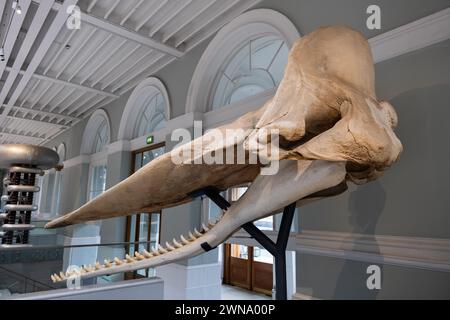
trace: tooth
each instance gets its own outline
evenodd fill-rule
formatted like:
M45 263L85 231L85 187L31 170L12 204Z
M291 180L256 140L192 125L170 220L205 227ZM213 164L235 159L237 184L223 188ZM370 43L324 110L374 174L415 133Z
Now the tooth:
M101 264L98 262L96 262L95 265L95 269L98 270L102 268Z
M162 254L169 252L168 251L160 245L158 243L158 251Z
M135 258L134 260L130 255L126 254L125 258L126 256L126 261L127 263L131 263L135 262Z
M185 238L182 234L180 237L183 244L187 245L188 243L189 245L189 241L185 239Z
M51 278L51 279L55 284L56 280L56 279L54 275L52 273Z
M65 280L66 279L66 275L61 271L59 275L62 280Z
M188 234L191 241L197 240L196 239L196 238L192 233L190 230Z
M88 266L83 266L83 270L86 272L90 272L90 265Z
M197 237L201 237L203 234L199 232L195 227L194 229L194 233Z
M145 258L143 255L136 251L135 253L135 257L138 261L146 259Z
M208 222L209 229L210 228L214 227L216 223L217 223L215 219L214 219Z
M180 248L184 245L180 244L174 237L173 242L175 247L178 248Z
M203 222L202 224L202 227L205 233L209 231L209 228L207 227L206 226Z
M167 250L172 251L176 249L176 248L171 245L167 242L166 241L166 246Z
M62 279L56 274L55 273L54 277L58 283L58 281L62 281Z
M114 259L115 264L118 265L122 265L123 263L123 261L122 261L116 257Z
M153 255L146 250L144 248L143 253L143 255L147 258L151 258Z
M160 252L159 252L154 248L151 249L153 255L155 256L159 256L160 254Z
M112 266L111 262L107 259L104 260L105 266L107 268L113 267Z

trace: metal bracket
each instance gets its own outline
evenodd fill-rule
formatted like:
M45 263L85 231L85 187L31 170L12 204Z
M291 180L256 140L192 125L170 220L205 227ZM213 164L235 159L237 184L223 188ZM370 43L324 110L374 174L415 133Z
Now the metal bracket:
M287 288L286 265L286 249L289 238L292 223L296 207L296 203L294 202L284 208L281 222L276 243L275 243L260 230L251 222L245 224L241 227L252 236L256 240L268 251L272 254L275 260L275 287L276 289L275 294L276 300L287 300ZM205 195L209 198L219 207L224 210L228 209L231 205L226 199L221 196L219 190L212 187L208 187L192 194L192 196L198 196Z

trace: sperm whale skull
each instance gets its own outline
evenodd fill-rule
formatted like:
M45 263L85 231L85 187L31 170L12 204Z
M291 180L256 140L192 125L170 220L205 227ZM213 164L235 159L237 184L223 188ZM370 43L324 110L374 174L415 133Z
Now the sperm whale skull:
M349 28L337 26L321 28L298 40L291 50L283 79L274 97L259 109L217 129L226 138L217 140L215 133L209 133L152 161L131 176L73 212L49 222L47 228L60 227L83 222L133 214L137 212L150 212L190 202L194 192L207 187L213 187L222 190L245 183L251 183L246 193L217 220L202 224L201 228L191 231L163 247L159 245L150 252L145 251L101 264L97 262L94 267L84 267L75 275L83 277L92 277L147 268L165 264L197 255L204 252L202 244L206 243L212 248L222 243L244 224L274 214L284 207L294 202L301 205L310 200L336 195L345 191L347 181L362 184L377 178L398 159L403 147L393 131L398 122L394 108L387 102L377 100L375 93L373 60L368 42L360 33ZM195 159L210 156L219 152L230 153L237 149L244 149L246 160L252 155L257 155L261 161L230 164L196 164ZM183 150L191 154L194 161L186 163L175 163L172 156ZM265 163L279 161L279 171L272 175L261 175ZM52 275L53 281L61 281L73 276L73 272ZM279 138L273 139L271 132L277 132ZM236 132L231 137L224 132ZM264 153L260 150L272 150Z

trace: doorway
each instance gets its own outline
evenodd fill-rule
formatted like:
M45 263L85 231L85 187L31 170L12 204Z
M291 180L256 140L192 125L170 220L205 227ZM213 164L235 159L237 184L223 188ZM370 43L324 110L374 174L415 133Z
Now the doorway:
M271 296L272 294L273 282L273 259L270 253L266 250L261 248L236 244L225 244L224 251L224 283L227 284L240 287L250 291L261 293Z
M151 248L155 248L160 241L161 217L161 211L155 212L143 212L127 216L125 238L125 242L146 242L148 243L136 244L131 244L126 247L126 251L130 256L134 255L135 251L151 250ZM165 152L165 144L161 143L132 153L132 174ZM125 273L125 280L156 276L154 268L150 268L131 272Z

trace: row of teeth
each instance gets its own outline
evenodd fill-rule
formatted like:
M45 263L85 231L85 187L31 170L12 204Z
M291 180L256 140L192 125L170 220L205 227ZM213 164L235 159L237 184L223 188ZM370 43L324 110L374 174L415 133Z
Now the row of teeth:
M133 257L127 254L126 253L125 259L120 259L116 257L111 261L107 259L105 260L103 265L98 262L92 265L83 266L77 270L69 271L65 273L61 271L60 273L51 275L53 283L63 281L69 278L79 276L83 274L103 269L107 269L112 267L143 260L158 256L180 248L194 241L199 238L207 232L219 222L223 215L218 218L211 221L206 225L202 222L202 229L200 233L195 227L193 232L189 232L187 237L181 235L179 241L174 238L173 240L173 244L166 242L166 246L165 248L158 244L156 248L152 248L150 253L145 249L141 252L136 251Z

